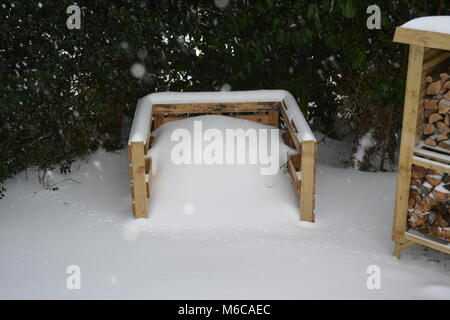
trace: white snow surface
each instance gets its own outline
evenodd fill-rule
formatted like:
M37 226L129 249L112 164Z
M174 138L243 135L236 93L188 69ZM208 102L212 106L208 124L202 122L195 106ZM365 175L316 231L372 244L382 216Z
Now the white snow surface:
M149 124L152 117L152 108L153 104L209 103L216 103L220 102L224 103L241 102L265 102L284 101L287 109L287 117L294 122L299 132L297 136L300 141L315 140L314 136L295 99L288 91L282 90L253 90L251 91L226 91L204 92L159 92L150 94L138 100L129 139L129 143L134 142L145 142L149 133Z
M448 34L450 34L450 16L446 16L429 16L416 18L407 22L400 27L405 28L418 30Z
M395 194L395 173L370 173L318 164L316 207L316 224L299 222L299 204L286 172L282 171L274 177L259 176L258 165L183 165L175 166L170 159L170 151L175 142L170 141L171 130L182 127L192 131L194 120L202 119L205 128L262 128L267 127L249 121L218 116L206 116L167 123L157 130L151 152L155 169L149 204L150 219L133 219L131 213L127 152L108 153L99 149L85 161L78 160L68 176L52 171L50 183L57 183L69 177L75 179L59 183L56 190L45 190L37 181L34 171L23 172L7 182L7 197L0 201L0 298L79 299L331 299L450 299L450 256L418 245L404 250L401 261L392 256L391 226ZM369 275L365 272L370 265L379 265L381 272L381 290L369 290L366 285ZM78 265L81 269L81 290L67 290L68 265ZM323 159L333 159L330 139L327 144L319 143L319 153L329 153Z

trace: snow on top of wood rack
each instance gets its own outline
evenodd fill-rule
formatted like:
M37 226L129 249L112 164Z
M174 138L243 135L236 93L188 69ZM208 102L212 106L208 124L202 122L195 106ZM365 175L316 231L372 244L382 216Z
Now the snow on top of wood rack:
M129 139L129 143L134 142L145 142L149 133L149 128L152 115L152 106L155 104L171 104L194 103L213 103L264 102L283 101L286 107L286 113L289 119L293 121L299 131L297 138L301 141L315 141L315 138L294 97L288 91L282 90L255 90L251 91L227 91L205 92L159 92L150 94L138 100Z
M404 28L439 33L450 34L450 16L428 16L416 18L407 22L400 27Z

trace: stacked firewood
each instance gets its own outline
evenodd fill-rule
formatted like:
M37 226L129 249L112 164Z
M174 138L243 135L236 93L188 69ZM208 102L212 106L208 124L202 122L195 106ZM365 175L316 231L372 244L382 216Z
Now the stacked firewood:
M413 165L411 175L411 184L409 196L408 211L408 224L410 228L420 231L422 233L450 242L450 175L433 169L427 169L423 167Z
M427 81L426 96L424 100L424 111L425 123L423 127L424 140L427 145L434 146L438 146L450 150L450 75L447 73L441 73L439 77L427 76L425 80Z

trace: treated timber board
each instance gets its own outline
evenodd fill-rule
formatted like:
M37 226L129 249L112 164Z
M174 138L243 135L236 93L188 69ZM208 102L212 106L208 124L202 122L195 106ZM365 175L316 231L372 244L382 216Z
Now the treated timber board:
M436 146L430 146L426 144L425 144L423 140L421 140L417 145L415 149L413 150L417 153L428 154L431 156L438 157L435 159L444 162L449 162L450 158L450 150Z
M425 237L421 235L418 235L411 231L409 231L405 233L404 238L410 241L426 246L445 253L450 254L450 244L444 244L438 241L428 238Z
M300 182L297 177L295 168L293 163L291 159L289 159L288 162L288 170L290 174L291 179L291 183L292 182L296 192L298 193L300 189Z
M130 146L131 148L131 165L132 169L133 189L132 196L134 196L134 212L136 218L148 218L148 208L147 193L145 173L145 164L144 147L144 143L140 142L132 142Z
M314 201L315 186L315 179L314 170L316 150L316 141L303 141L301 148L302 159L301 168L302 175L300 201L300 220L305 221L314 222Z
M414 156L412 161L414 165L422 166L423 167L436 170L450 174L450 166L430 159L424 158L418 156Z
M277 122L274 118L274 115L268 112L263 112L265 113L257 114L225 114L225 116L242 119L248 120L259 123L269 125L278 126ZM183 116L165 116L163 119L163 123L167 123L173 121L185 119L187 115ZM219 115L222 113L218 112L214 112L213 114L217 114ZM274 112L277 113L277 111Z
M395 33L393 41L399 43L403 43L421 47L424 47L437 49L450 50L450 34L446 34L434 32L424 31L405 28L397 27Z
M284 105L280 108L280 111L291 139L294 144L297 151L300 152L301 152L301 147L296 134L295 131L294 127L293 127L291 122L287 116Z
M280 102L274 101L276 102L247 102L225 103L198 103L176 104L157 104L153 105L153 110L154 114L161 114L170 115L184 113L192 113L229 112L261 112L265 111L278 110L280 106Z
M440 65L450 58L450 52L441 51L443 52L442 53L434 57L434 58L427 62L425 62L424 61L422 74L425 75L431 70L433 69L437 69L435 68Z
M408 198L409 194L413 150L415 145L417 119L419 104L419 96L421 84L421 76L424 51L424 46L410 45L409 52L408 71L406 83L402 128L399 165L398 166L397 189L396 195L393 231L393 238L402 237L406 230Z

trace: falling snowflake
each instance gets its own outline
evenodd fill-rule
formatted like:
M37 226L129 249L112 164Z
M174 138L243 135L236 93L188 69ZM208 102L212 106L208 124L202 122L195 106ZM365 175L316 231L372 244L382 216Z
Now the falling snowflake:
M146 70L144 66L140 63L134 63L131 68L130 70L133 76L137 78L142 78L144 75Z
M220 8L221 9L222 9L228 6L229 2L229 0L214 0L216 7Z
M231 91L231 85L227 83L225 83L225 85L224 83L220 89L220 91Z

